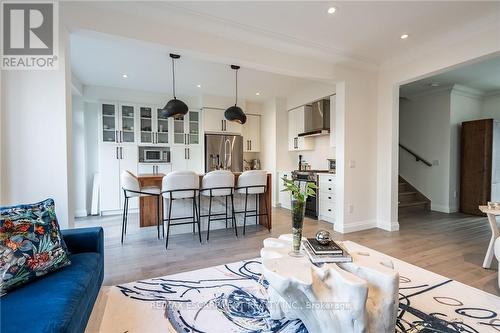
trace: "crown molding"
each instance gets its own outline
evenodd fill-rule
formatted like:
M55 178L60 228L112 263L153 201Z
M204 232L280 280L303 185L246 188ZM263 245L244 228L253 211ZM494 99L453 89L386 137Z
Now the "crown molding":
M458 95L481 100L485 95L485 93L479 90L472 88L459 84L454 84L452 90L451 89L452 94L458 94Z

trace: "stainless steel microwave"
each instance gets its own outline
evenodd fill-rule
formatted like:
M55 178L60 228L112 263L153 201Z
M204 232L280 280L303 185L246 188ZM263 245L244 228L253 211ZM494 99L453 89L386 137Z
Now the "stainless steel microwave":
M139 162L144 163L170 163L170 151L168 147L139 147Z

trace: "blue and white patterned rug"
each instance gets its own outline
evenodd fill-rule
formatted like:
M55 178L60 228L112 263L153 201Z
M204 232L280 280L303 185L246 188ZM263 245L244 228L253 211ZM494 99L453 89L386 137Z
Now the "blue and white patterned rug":
M308 332L300 321L272 320L269 316L266 292L267 282L261 279L261 265L259 260L255 259L162 277L139 281L111 287L100 328L101 332L244 332L269 332L296 333ZM419 332L500 332L500 298L396 259L389 257L400 274L400 295L399 312L396 332L412 333ZM383 255L377 252L349 241L348 247Z

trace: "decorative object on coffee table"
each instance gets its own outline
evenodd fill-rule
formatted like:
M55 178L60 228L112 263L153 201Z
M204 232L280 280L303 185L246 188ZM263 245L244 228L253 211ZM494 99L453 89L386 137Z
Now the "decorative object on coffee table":
M371 332L395 332L399 299L399 273L394 270L392 261L385 257L373 255L367 252L351 252L353 263L331 264L326 264L320 267L315 266L305 257L292 257L287 255L287 249L292 241L292 235L283 235L278 238L268 238L264 240L264 247L261 251L264 278L268 281L269 285L268 289L269 303L274 305L269 308L271 319L286 318L290 320L300 319L309 332L322 333Z
M301 183L285 178L281 178L284 182L285 188L283 191L287 191L291 192L292 202L292 233L293 235L292 250L288 255L299 257L304 255L300 251L303 223L305 211L305 206L307 197L316 195L316 190L318 187L312 182Z
M316 234L315 239L321 244L325 245L329 243L332 239L329 232L325 230L319 230Z

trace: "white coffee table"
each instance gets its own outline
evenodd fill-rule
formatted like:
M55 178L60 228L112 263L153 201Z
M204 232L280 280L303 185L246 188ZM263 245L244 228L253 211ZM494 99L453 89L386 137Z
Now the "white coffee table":
M494 255L494 248L495 240L500 236L500 232L496 220L496 216L500 216L500 210L493 210L488 208L488 206L479 206L479 210L487 215L490 227L492 233L491 237L485 257L483 264L483 268L490 268L491 266Z
M269 309L272 320L285 317L290 320L299 319L303 322L309 332L321 333L375 332L394 332L399 302L399 274L394 269L390 259L359 248L357 244L350 242L343 242L343 246L347 249L353 258L352 263L313 265L306 256L297 258L290 255L292 235L283 235L278 238L266 238L261 253L264 278L268 281Z

